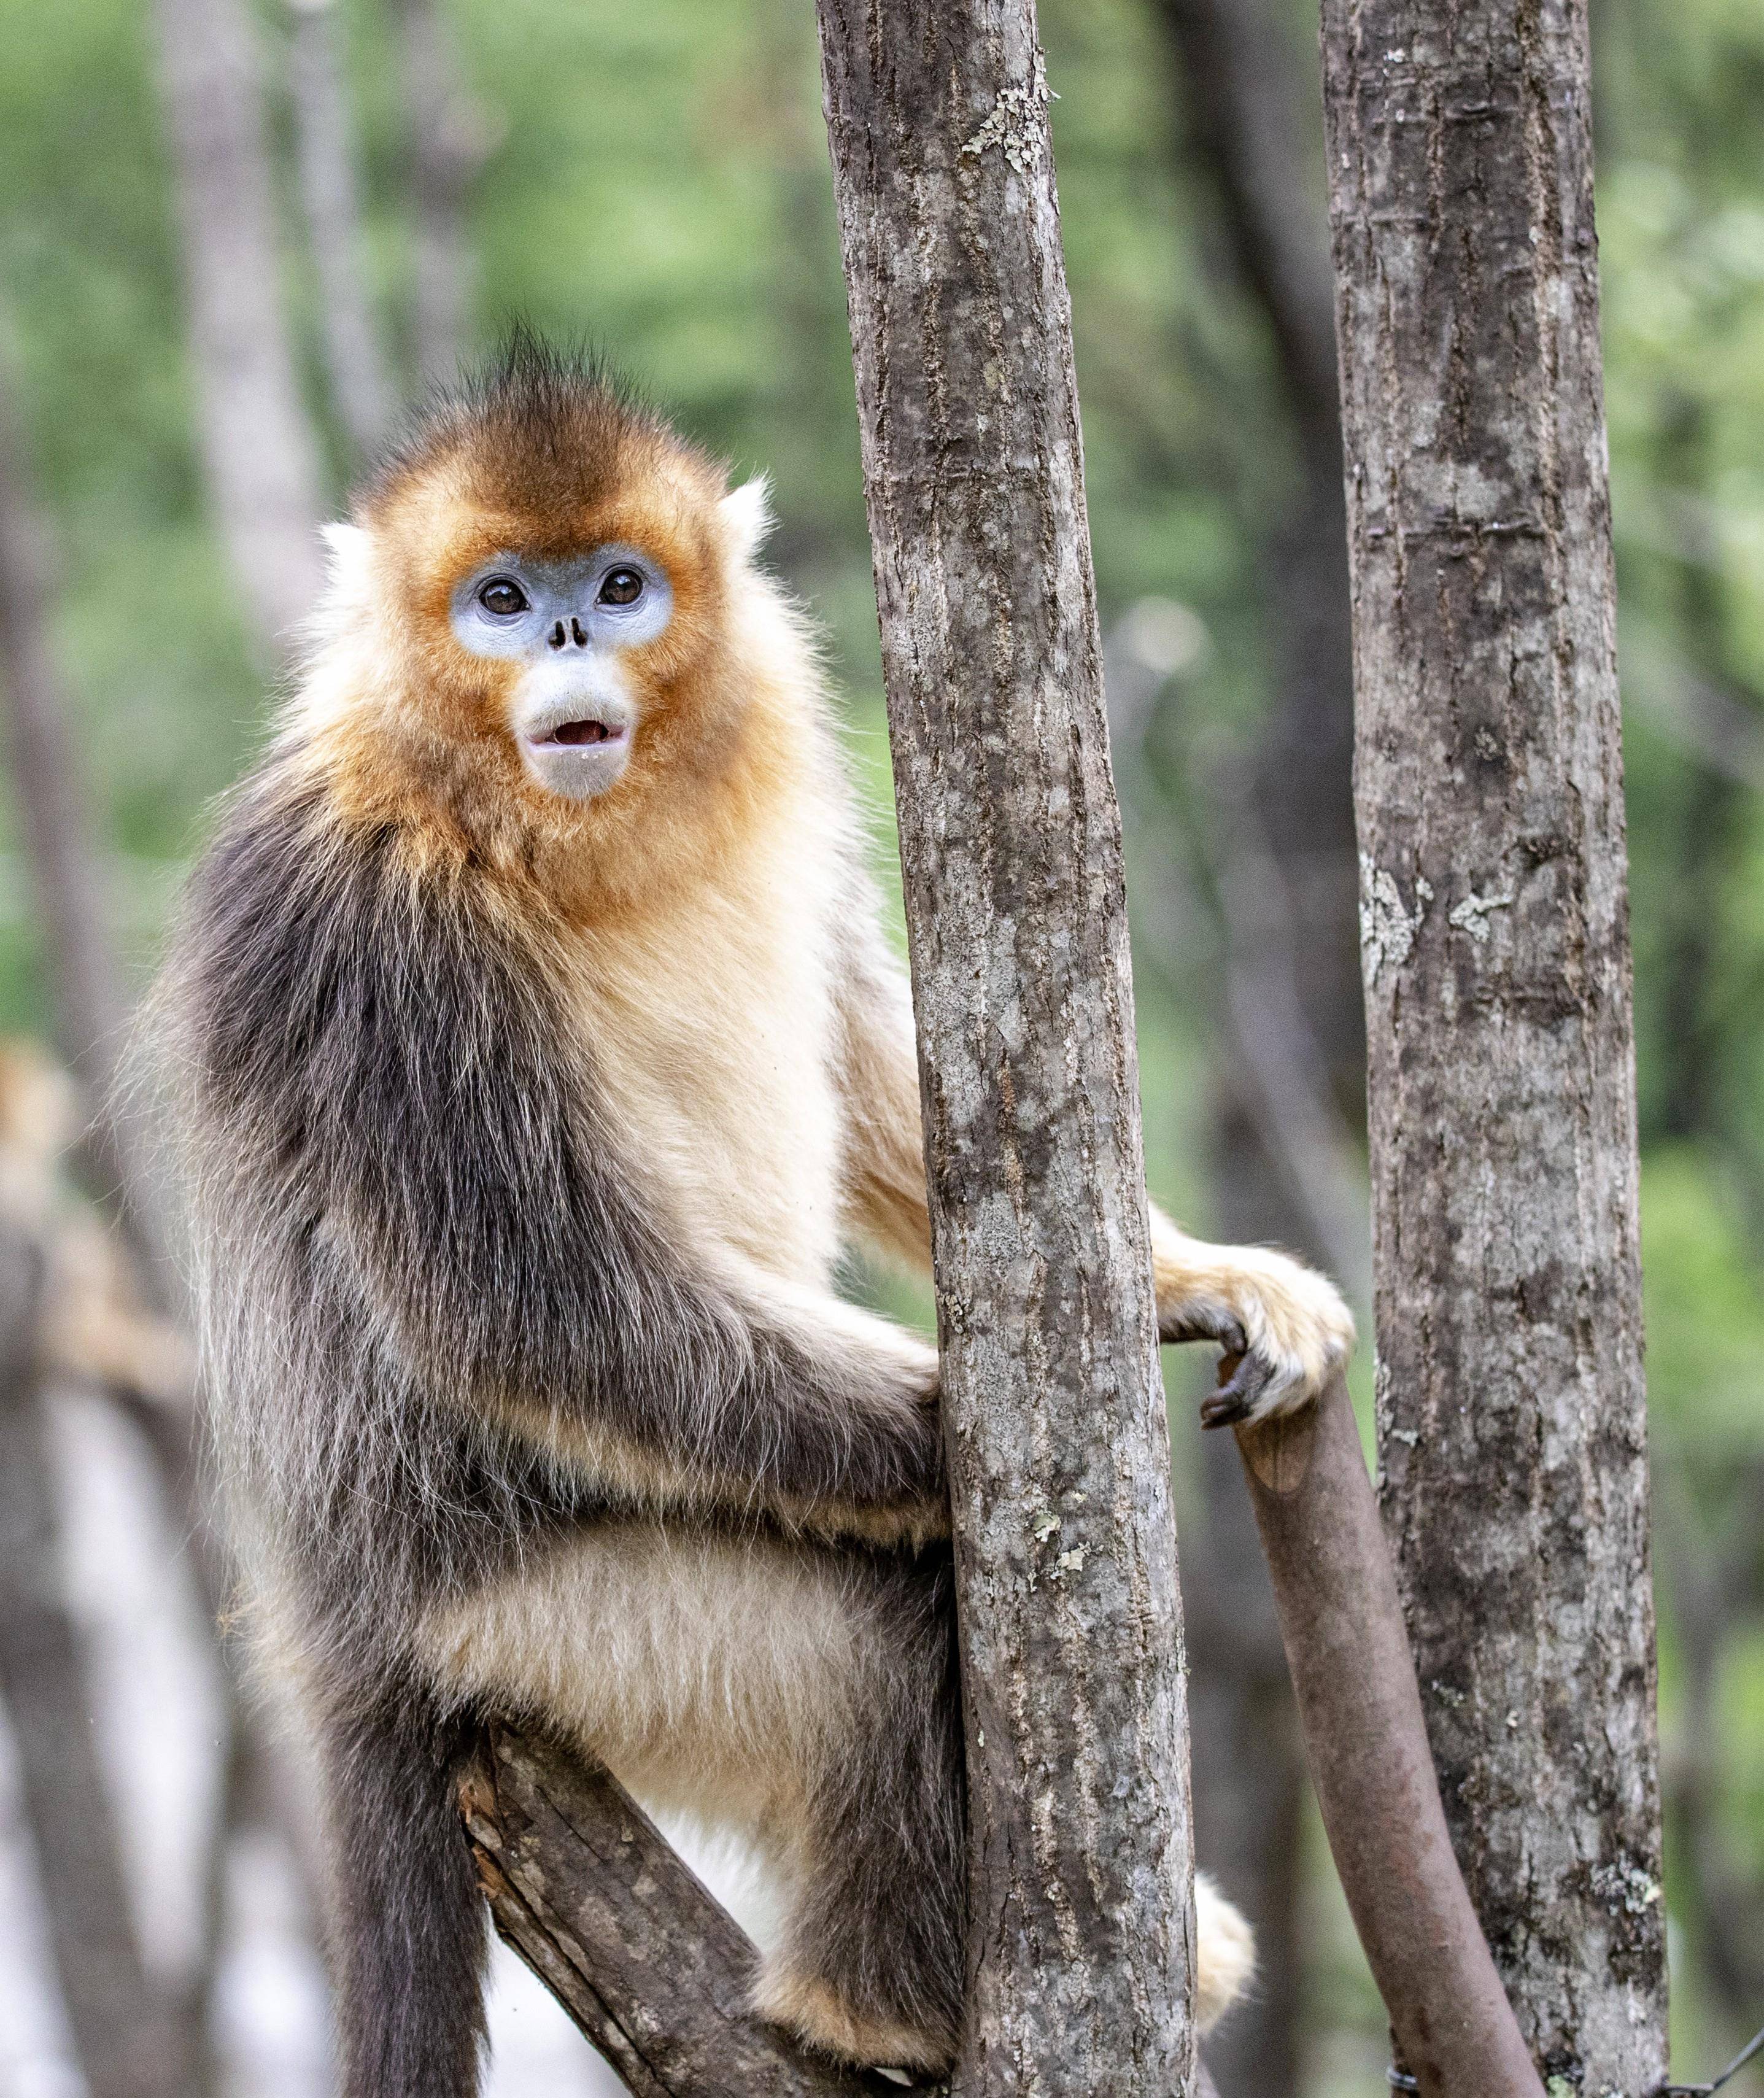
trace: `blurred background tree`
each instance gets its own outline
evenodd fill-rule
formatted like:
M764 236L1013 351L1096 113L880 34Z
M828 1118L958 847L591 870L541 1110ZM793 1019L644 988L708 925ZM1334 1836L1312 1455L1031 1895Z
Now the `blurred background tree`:
M276 551L333 513L396 406L520 315L564 340L589 339L738 472L772 477L779 524L773 558L814 606L875 814L878 867L892 876L886 747L847 340L810 9L792 0L0 0L0 380L9 411L3 498L29 577L0 590L15 721L51 687L63 779L0 804L0 1030L52 1042L101 1082L116 1042L94 1039L108 960L143 983L213 796L246 766L270 720L287 621L310 591L309 551ZM1155 1189L1196 1228L1297 1245L1333 1268L1365 1307L1362 1051L1348 775L1350 715L1314 15L1299 0L1042 0L1118 762L1128 811L1147 1136ZM1622 608L1661 1587L1675 2059L1702 2074L1764 2017L1764 20L1752 0L1596 0L1593 14L1609 410ZM186 2048L187 2087L263 2093L323 2088L324 2030L289 1784L240 1760L163 1415L99 1403L120 1379L70 1358L46 1380L39 1468L59 1498L40 1549L59 1552L137 1941L119 1956L208 2031ZM1383 2088L1382 2024L1308 1803L1270 1617L1233 1464L1218 1464L1193 1430L1193 1366L1171 1363L1194 1670L1201 1854L1253 1909L1270 1969L1253 2010L1211 2050L1223 2098L1334 2098ZM22 2093L80 2089L76 2039L53 1986L55 1859L33 1851L23 1758L0 1732L0 1939L9 1973L36 1978L0 2037L0 2082ZM598 2088L550 2005L510 1978L497 1999L500 2087ZM89 1194L125 1170L101 1145L81 1165ZM924 1301L858 1275L897 1309L924 1316Z

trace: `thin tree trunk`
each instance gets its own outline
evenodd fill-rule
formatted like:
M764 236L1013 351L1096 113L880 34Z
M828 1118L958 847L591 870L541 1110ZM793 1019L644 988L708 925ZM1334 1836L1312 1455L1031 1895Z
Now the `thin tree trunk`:
M469 188L485 155L479 116L460 85L441 0L394 0L405 79L415 253L411 320L419 380L427 386L451 383L469 336L476 272L464 219Z
M1621 779L1592 204L1586 19L1579 0L1473 1L1446 11L1410 0L1323 0L1324 64L1354 593L1363 964L1368 1003L1380 1423L1385 1509L1455 1844L1527 2037L1546 2072L1587 2093L1651 2091L1665 2073L1664 1929L1636 1214L1636 1150Z
M182 237L195 412L210 503L252 623L259 656L268 660L314 602L323 576L317 529L323 502L319 463L301 398L285 308L253 26L242 0L155 0L164 99L173 150Z
M51 1468L37 1369L36 1315L41 1260L38 1249L11 1218L0 1219L0 1691L13 1735L55 1968L79 2064L94 2098L170 2098L177 2087L177 2047L164 2001L142 1966L113 1811L99 1763L78 1637L63 1596Z
M20 433L8 396L0 392L0 691L5 710L7 756L31 871L33 898L44 933L45 965L60 1056L78 1083L87 1118L81 1148L102 1205L121 1222L147 1302L166 1316L186 1308L141 1139L117 1104L117 1069L127 1031L127 1011L108 921L94 829L68 721L68 704L49 646L46 534L27 484ZM211 1636L225 1609L228 1583L204 1500L195 1451L195 1407L156 1393L116 1390L110 1394L130 1414L150 1450L173 1525L187 1543L191 1569ZM224 1806L211 1828L204 1872L204 1954L180 2010L188 2075L203 2089L214 2081L209 2003L217 1972L224 1898L222 1867L233 1819ZM226 1656L215 1639L215 1660L224 1703L222 1749L229 1771L255 1749Z
M1740 1477L1724 1534L1712 1536L1694 1520L1681 1468L1675 1477L1670 1458L1655 1475L1672 1520L1662 1530L1678 1547L1670 1554L1669 1582L1683 1674L1677 1756L1669 1764L1666 1797L1675 1854L1683 1872L1683 1916L1698 1958L1735 2034L1752 2030L1764 2007L1764 1888L1757 1884L1722 1811L1724 1751L1721 1693L1723 1665L1764 1607L1764 1567L1757 1543L1764 1531L1764 1461L1756 1461Z
M1196 1852L1256 1929L1258 1975L1253 2004L1226 2020L1208 2039L1209 2058L1225 2098L1300 2091L1305 1947L1301 1932L1305 1765L1288 1667L1235 1451L1211 1435L1201 1440L1205 1521L1184 1528L1184 1600L1190 1635Z
M960 1600L970 1801L969 2018L956 2087L972 2098L1061 2091L1187 2097L1196 2072L1189 2004L1194 1963L1184 1682L1165 1420L1156 1357L1117 809L1108 758L1065 285L1040 52L1029 0L820 0L823 76L850 308L917 1015Z
M319 294L323 340L332 400L358 458L370 458L384 440L396 411L396 397L365 276L360 191L352 128L339 49L338 17L335 0L288 0L292 29L290 70L302 200Z
M1338 1104L1364 1098L1364 1029L1354 920L1356 871L1352 790L1352 665L1327 228L1310 151L1317 81L1301 77L1283 10L1265 0L1161 0L1160 10L1177 59L1191 139L1211 183L1235 274L1267 324L1299 482L1289 512L1274 520L1261 548L1262 599L1277 685L1238 812L1227 810L1222 829L1235 836L1246 817L1266 841L1266 867L1244 872L1256 919L1277 919L1298 1021L1320 1051L1321 1078ZM1297 1914L1304 1758L1262 1556L1233 1452L1211 1437L1204 1442L1206 1520L1184 1555L1193 1653L1196 1848L1257 1926L1262 1973L1254 2014L1230 2020L1209 2051L1226 2098L1297 2091L1303 1964ZM1366 1270L1364 1194L1353 1174L1354 1262L1349 1267L1291 1194L1279 1153L1241 1083L1223 1087L1214 1150L1218 1230L1230 1240L1275 1240L1323 1261L1350 1285ZM1256 927L1227 910L1228 978L1257 980Z
M27 488L19 431L9 393L0 390L0 696L4 703L7 752L19 817L34 877L58 1042L92 1116L84 1144L93 1178L107 1194L118 1194L137 1183L114 1119L108 1112L127 1013L114 965L99 862L91 848L92 823L82 798L59 680L48 646L47 560L45 529ZM161 1250L155 1219L132 1201L126 1205L130 1227L144 1250Z

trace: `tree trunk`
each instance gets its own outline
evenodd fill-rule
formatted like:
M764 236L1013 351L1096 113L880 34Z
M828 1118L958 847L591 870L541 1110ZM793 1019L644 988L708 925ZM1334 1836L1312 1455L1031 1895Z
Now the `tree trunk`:
M43 931L43 968L54 1016L55 1047L79 1087L86 1121L80 1145L85 1174L98 1200L121 1224L136 1258L139 1283L155 1310L185 1308L143 1137L118 1104L118 1078L130 1022L104 895L103 862L69 723L68 700L50 648L49 537L29 485L22 437L10 397L0 390L0 703L3 703L5 753L30 872L33 898Z
M322 517L322 476L299 390L285 309L253 27L242 0L156 0L162 83L178 178L196 417L209 501L252 623L258 656L272 661L284 638L313 607L323 577L317 529Z
M51 1470L35 1357L40 1252L11 1218L0 1219L0 1692L16 1747L23 1802L34 1845L54 1961L79 2064L94 2098L172 2098L178 2084L177 2044L163 1999L144 1971L135 1938L115 1816L99 1763L78 1637L63 1597Z
M971 1819L968 2023L956 2087L970 2098L1060 2091L1187 2097L1196 2073L1189 2003L1194 1962L1183 1661L1165 1413L1156 1356L1117 808L1109 766L1069 328L1041 56L1029 0L820 0L823 76L850 308L917 1015L960 1600Z
M1637 1240L1635 1099L1613 579L1599 368L1585 12L1577 0L1433 8L1406 0L1323 0L1323 46L1354 597L1363 967L1368 1003L1380 1422L1384 1506L1455 1846L1529 2040L1546 2072L1587 2093L1650 2091L1665 2073L1664 1933Z
M1312 160L1316 79L1301 76L1284 10L1264 0L1161 0L1160 11L1176 57L1192 148L1210 183L1234 271L1267 326L1298 484L1288 514L1262 525L1262 598L1276 686L1239 810L1226 812L1222 836L1252 823L1266 842L1253 918L1276 924L1286 976L1329 1104L1356 1117L1364 1094L1364 1025L1354 920L1352 664L1327 227ZM1230 2020L1208 2050L1225 2098L1297 2091L1303 1960L1297 1915L1304 1758L1268 1582L1235 1453L1209 1437L1203 1442L1206 1521L1183 1556L1192 1637L1196 1849L1255 1924L1262 1972L1254 2013ZM1231 1241L1275 1240L1332 1268L1350 1288L1366 1268L1364 1196L1356 1171L1338 1208L1355 1241L1350 1269L1294 1196L1266 1121L1239 1082L1222 1087L1213 1170L1218 1233ZM1257 959L1227 911L1231 976L1256 979Z
M42 930L57 1040L92 1118L84 1143L92 1175L107 1192L136 1185L109 1107L127 1012L115 968L100 868L68 731L64 700L48 644L47 561L44 528L27 489L20 435L9 396L0 393L0 687L3 687L7 753ZM156 1253L161 1249L155 1220L130 1202L130 1226Z
M121 1222L147 1305L165 1316L187 1310L140 1130L117 1104L117 1077L129 1019L104 901L101 857L68 722L67 702L50 648L46 534L29 489L20 434L9 398L0 393L0 694L3 694L7 756L44 940L44 964L59 1055L77 1082L87 1119L80 1145L86 1174L103 1208ZM230 1583L204 1501L194 1404L169 1402L165 1394L117 1390L111 1395L130 1413L147 1442L173 1521L187 1543L189 1565L210 1631L225 1615ZM223 1869L230 1817L224 1812L211 1827L205 1878L204 1956L181 2010L188 2072L206 2088L213 2076L208 2006L217 1968L224 1899ZM252 1727L240 1708L229 1655L217 1642L215 1659L224 1701L222 1748L230 1769L247 1753Z
M385 437L397 406L365 277L360 194L352 128L339 50L338 17L335 0L288 0L292 31L290 70L302 199L320 301L320 320L331 398L358 459L371 458Z
M405 80L411 211L415 233L411 318L418 378L427 386L452 383L467 337L475 286L474 261L463 220L467 195L484 153L479 115L459 83L445 21L437 0L394 0Z

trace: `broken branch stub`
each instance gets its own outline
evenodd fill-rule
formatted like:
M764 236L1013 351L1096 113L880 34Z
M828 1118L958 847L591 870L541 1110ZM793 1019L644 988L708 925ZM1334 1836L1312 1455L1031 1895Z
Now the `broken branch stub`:
M1313 1409L1236 1433L1271 1576L1318 1799L1349 1904L1403 2057L1425 2098L1542 2098L1542 2088L1484 1938L1455 1856L1437 1787L1394 1578L1345 1384L1338 1374Z

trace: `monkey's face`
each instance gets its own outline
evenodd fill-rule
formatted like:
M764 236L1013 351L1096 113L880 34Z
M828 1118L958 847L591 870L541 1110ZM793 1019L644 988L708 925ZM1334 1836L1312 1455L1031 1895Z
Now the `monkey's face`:
M545 789L582 801L607 791L625 775L639 722L641 682L631 675L630 652L661 639L674 617L674 590L660 560L632 545L616 542L547 560L500 551L473 567L452 589L449 610L453 635L469 655L506 666L507 724L528 774Z
M398 774L441 800L479 836L508 823L577 851L617 841L629 862L651 819L682 810L682 788L713 792L744 747L752 698L739 665L744 561L727 516L724 471L603 388L546 371L487 401L441 410L437 427L393 463L362 506L359 584L340 586L340 604L358 607L369 661L349 673L375 735L390 736L404 763Z

